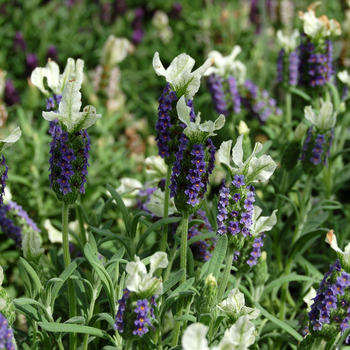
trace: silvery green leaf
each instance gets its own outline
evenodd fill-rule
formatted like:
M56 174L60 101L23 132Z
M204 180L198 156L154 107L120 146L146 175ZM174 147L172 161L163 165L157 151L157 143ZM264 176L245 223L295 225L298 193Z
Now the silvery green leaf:
M11 147L14 143L18 141L21 136L22 133L20 127L16 127L12 133L6 138L2 140L0 140L0 152L7 148Z
M224 141L221 145L218 154L219 152L219 161L224 164L230 169L232 169L231 164L230 166L231 160L231 154L232 140L228 141Z
M250 321L249 320L249 316L245 315L246 316L241 316L234 325L230 328L229 333L230 336L233 344L234 344L241 350L247 350L250 345L254 344L255 340L255 336L253 334L255 330L255 328L254 324Z
M270 231L272 228L277 222L277 218L276 214L277 210L274 210L271 216L260 216L262 210L259 206L254 206L252 221L253 222L250 231L254 237L255 236L262 232Z
M193 323L187 327L182 337L182 346L184 350L209 350L208 342L206 338L206 335L208 331L208 327L200 323Z
M149 203L147 204L147 208L150 212L159 217L163 217L164 213L165 194L166 193L161 191L161 189L157 189L156 191L152 193ZM170 197L169 207L168 212L169 210L169 215L174 215L172 214L178 213L178 211L175 206L174 199Z
M150 270L149 274L153 275L153 272L158 269L161 268L163 269L167 267L169 263L167 255L165 252L157 252L151 256L150 261Z

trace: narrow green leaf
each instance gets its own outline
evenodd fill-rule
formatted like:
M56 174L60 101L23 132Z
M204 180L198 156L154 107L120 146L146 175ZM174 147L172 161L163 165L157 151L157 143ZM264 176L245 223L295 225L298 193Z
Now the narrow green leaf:
M170 277L167 281L163 283L163 294L164 294L174 286L182 277L184 273L184 269L182 269L180 270Z
M283 329L292 336L299 342L303 340L303 337L291 327L282 321L278 319L265 310L258 302L254 302L256 308L257 308L261 311L262 315L269 319L272 322L279 327Z
M330 89L332 93L333 99L334 110L337 111L339 109L340 103L340 98L338 90L334 84L330 82L327 82L326 84L329 89Z
M64 322L64 324L84 324L85 322L85 318L80 316L77 316L73 317Z
M297 275L292 274L287 276L283 276L273 281L266 286L263 291L261 295L260 300L262 300L274 289L278 287L281 287L284 283L294 281L300 282L303 281L310 281L314 283L319 283L319 280L308 276L298 275Z
M221 266L224 259L226 255L227 246L228 244L228 240L226 235L222 235L218 240L210 261L208 272L208 276L211 272L217 281L219 276Z
M107 184L107 189L110 193L116 202L118 207L122 214L124 221L125 226L128 233L129 235L130 231L130 224L131 226L130 219L130 215L121 197L116 191L110 184Z
M312 98L301 90L297 88L293 87L289 87L290 92L291 92L301 97L307 101L310 102L312 101Z
M203 234L195 236L188 240L188 244L189 246L194 243L200 240L204 240L210 238L216 237L216 232L208 232Z
M32 279L37 290L39 292L43 289L40 279L33 268L30 265L26 260L21 257L20 258L20 262L26 270Z
M98 313L94 315L93 315L89 322L89 326L93 326L94 323L99 321L103 320L107 322L113 327L114 325L114 320L112 316L106 313Z
M71 275L80 264L83 260L76 259L65 269L59 277L59 279L63 282L58 282L53 286L51 294L51 305L53 311L53 308L54 302L57 297L58 293L62 286L65 282Z
M65 332L70 333L79 333L92 335L112 341L114 344L114 342L110 335L106 332L102 330L95 328L86 326L71 324L54 323L44 322L39 322L38 325L43 329L49 332L57 333L61 333Z
M141 217L142 216L149 218L152 218L152 214L149 213L144 211L141 211L134 215L134 216L131 223L131 228L130 233L132 238L133 236L133 239L136 235L137 228L139 220Z
M186 314L188 315L182 315L182 316L175 319L176 321L181 322L185 321L196 322L196 317L192 315Z
M171 293L169 297L178 293L185 291L190 287L192 286L195 280L195 278L194 277L187 280L179 286Z
M307 243L312 239L317 237L321 235L325 235L329 230L330 229L323 228L319 228L319 229L309 232L300 237L292 246L288 252L288 258L292 260L294 260L297 255L304 251Z
M181 217L171 217L169 218L164 218L158 221L153 224L144 232L136 246L136 254L138 253L143 244L143 243L148 236L148 235L154 231L159 227L165 224L173 223L178 222L181 220Z
M14 301L14 304L17 310L24 315L30 319L32 319L38 322L41 321L45 321L45 320L41 314L36 309L31 306L27 304L22 304L24 305L16 304Z

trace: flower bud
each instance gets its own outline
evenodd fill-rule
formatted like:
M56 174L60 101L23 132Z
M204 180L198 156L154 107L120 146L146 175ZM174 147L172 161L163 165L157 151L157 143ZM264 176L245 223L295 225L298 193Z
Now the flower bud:
M266 262L267 255L265 251L263 251L260 258L259 259L259 263L255 269L253 271L253 282L256 287L264 285L268 278L268 271L267 260Z
M211 273L206 279L204 283L204 286L202 292L200 296L196 301L196 309L199 315L208 313L211 314L214 310L216 306L218 287L217 282L215 278Z
M3 270L1 266L0 267L0 314L4 315L7 319L9 323L10 324L11 324L16 320L15 307L10 296L5 289L1 286L3 281ZM1 323L0 321L0 325L1 327Z
M22 248L24 255L25 259L37 265L40 259L40 258L44 252L44 250L41 246L41 241L39 235L36 231L30 230L23 237L22 244Z

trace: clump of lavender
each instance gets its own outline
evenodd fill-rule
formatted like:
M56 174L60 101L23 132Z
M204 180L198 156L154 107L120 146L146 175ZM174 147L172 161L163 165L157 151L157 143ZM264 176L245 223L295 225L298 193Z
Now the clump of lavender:
M15 34L15 36L13 44L15 51L20 52L25 52L27 47L27 45L22 33L23 32L17 31Z
M34 53L28 53L26 56L26 73L28 77L30 76L33 70L37 67L38 67L38 58L36 54Z
M135 16L132 22L133 33L132 34L132 39L133 43L137 45L138 44L142 42L144 35L144 31L142 27L142 23L144 15L144 11L142 7L137 7L134 11Z
M214 249L216 244L217 238L213 237L205 240L200 240L189 246L193 251L194 255L199 259L203 260L204 262L210 260L212 253L211 253ZM199 219L204 221L204 223L198 224L193 225L188 231L188 239L190 239L205 232L213 232L213 228L210 224L205 212L203 210L199 209L196 213L191 215L189 219L190 221L194 220Z
M27 212L19 205L15 202L9 200L9 203L5 205L0 210L0 225L1 229L9 238L13 239L17 247L21 247L22 240L22 236L27 232L31 230L38 232L40 231L34 221L29 217Z
M47 49L46 58L47 60L50 59L53 61L57 62L58 60L58 51L56 46L52 45L50 45Z
M307 173L313 174L315 176L322 170L323 166L327 166L328 160L334 136L334 128L336 121L336 117L337 113L333 113L333 104L329 101L325 102L321 101L321 107L317 115L311 106L305 107L304 111L305 115L305 118L313 124L308 130L302 149L302 154L300 158L302 162L303 170Z
M6 185L6 181L8 178L8 167L5 160L5 158L2 154L2 156L0 164L0 209L3 205L3 203L4 193Z
M0 313L0 349L9 350L15 350L13 331L9 326L7 319L3 316L1 312Z
M217 74L213 74L209 76L208 81L209 90L211 94L214 107L217 113L222 114L226 116L229 114L228 107L226 102L225 91L223 83L224 82L224 78Z
M337 21L332 19L330 20L324 15L318 18L315 16L315 9L319 4L315 3L308 7L308 12L304 13L300 12L299 18L301 18L304 23L304 32L302 36L302 41L299 47L299 84L304 86L313 88L324 85L331 80L334 73L333 64L333 44L331 38L341 35L341 29L340 25Z

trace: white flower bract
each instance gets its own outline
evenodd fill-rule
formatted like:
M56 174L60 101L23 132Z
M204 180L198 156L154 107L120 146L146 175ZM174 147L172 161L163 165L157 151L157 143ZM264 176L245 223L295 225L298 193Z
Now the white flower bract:
M271 216L260 216L262 210L259 206L254 206L252 220L252 224L250 228L250 231L253 236L255 236L262 232L269 231L270 231L277 222L277 218L276 213L279 210L274 210Z
M237 174L244 175L246 180L246 184L249 182L264 182L268 180L276 169L276 164L269 155L263 155L256 159L256 154L261 151L263 147L261 143L256 143L252 153L244 163L243 160L243 149L242 145L243 139L243 135L240 135L237 139L237 141L231 152L232 144L232 140L223 142L220 147L219 152L219 161L227 166L230 170L232 174ZM231 166L231 158L236 166L236 167Z
M150 200L146 207L150 212L158 217L163 217L164 213L165 194L166 193L161 191L161 189L157 189L156 191L151 194ZM179 212L178 211L175 206L174 198L170 198L168 212L169 216L174 214Z
M146 292L151 290L153 295L161 295L163 291L163 287L161 279L152 276L156 269L161 268L163 269L167 267L169 262L168 261L167 254L164 252L157 252L151 256L150 261L150 269L148 273L147 272L145 264L141 262L139 257L135 255L135 261L127 263L125 271L128 273L125 284L127 289L132 292L139 293Z
M16 127L12 133L6 138L2 140L0 140L0 154L5 149L11 147L14 143L18 141L21 136L22 133L20 127Z
M153 59L153 67L155 71L158 76L164 76L167 82L171 84L175 91L182 91L185 97L192 99L195 94L198 90L200 85L200 78L208 68L212 65L214 61L212 58L208 58L203 65L193 72L191 71L196 61L188 55L184 53L181 54L175 58L167 69L165 69L159 57L159 53L155 52Z
M44 78L48 79L47 80L47 84L54 94L61 95L67 81L74 79L80 82L80 85L83 81L83 73L84 61L78 58L76 62L72 58L68 58L66 66L63 73L59 75L59 68L58 64L50 59L49 58L46 67L38 67L34 69L31 75L31 80L34 85L47 96L49 96L52 94L44 87Z
M96 107L89 105L83 108L83 112L80 112L81 104L81 95L80 91L81 87L81 81L75 79L67 81L65 85L62 93L62 97L61 101L59 105L59 109L58 114L52 111L48 112L42 112L43 118L49 121L52 121L56 119L61 123L66 126L68 132L71 133L76 132L80 130L86 129L93 125L96 121L102 117L102 115L96 113Z
M214 65L207 70L204 75L207 76L213 74L217 74L227 79L230 74L237 80L238 85L242 85L244 83L246 74L246 67L240 60L235 60L238 55L241 51L241 46L234 46L230 55L224 57L221 53L215 50L210 52L208 56L214 58Z
M290 36L284 35L283 34L282 30L278 30L277 33L277 38L279 41L283 49L288 53L294 51L298 44L297 41L300 35L298 29L295 29L291 35Z
M215 122L210 121L206 121L200 125L201 118L200 117L200 113L198 113L194 123L190 119L190 114L191 108L186 105L185 98L183 95L179 100L176 107L177 109L178 117L187 127L183 130L184 134L190 138L194 135L201 133L205 133L208 136L215 136L214 131L221 129L225 123L225 119L224 115L220 115Z
M329 101L324 102L321 98L321 106L320 110L318 114L315 113L311 106L306 106L304 109L305 118L309 121L314 125L315 125L318 130L322 132L329 130L335 126L337 117L337 112L333 112L333 104Z
M126 57L131 44L128 39L124 38L118 38L111 34L106 41L103 48L101 59L102 64L112 67L124 60Z
M340 80L345 84L349 86L350 88L350 77L349 73L345 70L343 71L338 73L337 75L339 79Z

